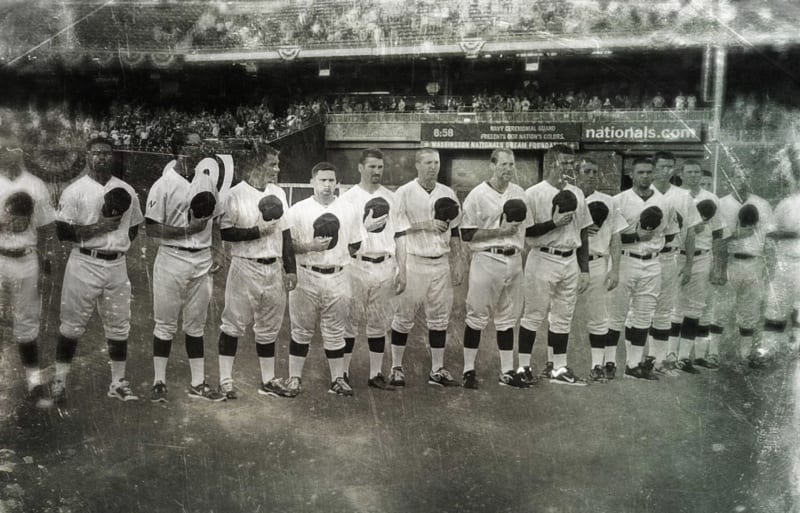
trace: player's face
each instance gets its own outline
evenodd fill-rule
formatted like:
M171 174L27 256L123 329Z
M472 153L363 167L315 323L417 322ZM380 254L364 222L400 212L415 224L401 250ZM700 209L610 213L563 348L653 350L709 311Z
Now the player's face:
M566 182L571 184L575 184L576 172L576 165L575 156L570 154L556 154L556 156L551 173L551 178L557 182Z
M440 161L438 152L436 153L425 153L414 163L418 173L418 178L422 181L426 182L435 181L438 177L440 166Z
M256 189L262 189L269 183L276 183L279 172L279 160L277 156L270 155L272 156L267 157L263 163L253 168L247 177L247 182Z
M490 163L490 167L495 178L502 183L508 184L514 177L516 169L515 166L515 160L513 155L505 152L501 152L497 154L497 163Z
M110 175L111 173L113 162L113 155L111 146L107 144L99 143L91 146L87 153L87 157L89 164L89 168L94 172L101 175Z
M710 191L712 190L713 186L713 181L712 177L704 175L700 180L700 187L705 190Z
M582 187L586 189L596 190L599 182L599 170L597 165L591 162L582 162L579 166L579 175Z
M646 163L639 163L634 166L631 175L633 186L640 189L647 189L652 185L654 177L653 168L652 164Z
M695 189L695 188L700 186L700 183L703 176L702 171L700 167L695 165L689 165L683 167L682 176L685 186L691 189Z
M675 160L665 159L660 158L655 162L654 171L654 179L661 181L668 181L672 175L675 163Z
M314 190L315 196L326 198L332 197L337 185L337 181L335 171L331 170L320 170L317 174L311 181Z
M383 160L373 157L367 157L364 163L359 163L358 167L362 182L374 184L379 184L381 183L384 167Z
M179 158L187 163L197 164L202 157L202 140L198 134L194 133L189 133L186 141L179 150Z

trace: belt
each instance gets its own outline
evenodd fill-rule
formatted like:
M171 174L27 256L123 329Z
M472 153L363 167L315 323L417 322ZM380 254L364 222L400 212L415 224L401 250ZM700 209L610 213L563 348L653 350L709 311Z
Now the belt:
M341 266L323 266L325 267L316 266L302 265L302 267L306 268L318 273L323 274L333 274L341 271L344 268Z
M183 247L171 245L165 245L165 247L169 247L170 248L193 253L203 251L210 248L193 248Z
M544 252L554 255L563 257L567 257L571 256L574 252L574 250L563 251L548 247L541 247L539 251Z
M642 260L650 260L658 257L658 253L642 254L633 253L626 250L622 250L624 251L620 252L624 255L634 258Z
M79 251L82 254L91 256L102 260L106 260L110 261L115 260L125 255L125 252L106 252L95 250L91 250L83 248L80 248Z
M733 258L738 259L744 260L758 258L758 257L759 256L742 253L734 253L732 254Z
M599 254L590 254L588 258L589 261L594 261L592 260L600 259L605 257L605 255Z
M377 264L377 263L381 263L391 258L391 255L387 255L373 258L374 257L350 255L352 256L352 258Z
M264 265L270 265L276 262L277 261L277 257L271 257L269 258L248 258L246 259L251 260Z
M711 251L709 250L695 250L694 252L694 256L699 256L707 253ZM685 250L681 250L680 253L681 255L685 255L687 254Z
M505 256L513 256L519 251L515 248L490 247L483 250L484 252L488 252L494 254L499 254Z
M443 253L442 255L434 256L415 255L413 255L421 258L430 259L439 259L443 257L444 255Z
M34 251L30 248L10 249L4 249L0 248L0 256L12 258L20 258Z
M675 247L665 247L661 249L659 253L664 254L670 253L678 248Z

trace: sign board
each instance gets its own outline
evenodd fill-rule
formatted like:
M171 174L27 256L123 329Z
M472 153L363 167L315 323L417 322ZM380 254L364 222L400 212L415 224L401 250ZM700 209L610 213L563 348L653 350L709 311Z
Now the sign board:
M547 149L556 144L579 141L580 131L578 123L538 122L516 123L422 123L420 137L422 144L438 148L471 149L489 149L500 147L515 149Z
M696 121L686 121L677 120L673 121L633 122L619 122L611 121L588 123L582 124L581 142L621 142L642 144L655 143L702 142L703 138L702 127L702 122Z

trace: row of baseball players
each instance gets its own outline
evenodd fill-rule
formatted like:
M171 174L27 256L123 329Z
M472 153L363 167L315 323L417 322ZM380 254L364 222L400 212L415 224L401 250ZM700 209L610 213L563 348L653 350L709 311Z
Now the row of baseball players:
M567 367L568 334L578 296L585 297L592 358L591 380L604 381L615 377L617 340L624 326L627 346L625 376L656 380L658 372L695 371L692 362L714 369L717 365L720 329L707 328L715 301L707 301L709 281L722 287L725 275L736 292L738 324L747 352L760 306L747 292L748 280L764 278L763 250L767 232L786 245L781 262L791 266L798 227L793 222L795 194L778 205L779 223L774 223L767 202L746 193L746 180L734 180L735 192L721 203L698 185L703 175L697 162L685 161L682 174L689 190L669 185L675 159L667 153L634 162L632 188L612 198L595 190L598 166L586 158L580 164L582 190L572 184L577 162L571 149L559 145L546 153L545 180L525 191L515 184L514 152L498 148L490 157L491 177L468 193L461 212L454 191L438 182L439 152L422 148L415 155L418 177L393 193L381 185L383 157L379 150L364 150L359 165L361 182L336 199L336 167L322 162L312 169L313 196L288 208L283 191L276 184L280 157L271 150L203 218L192 217L192 199L200 193L216 193L216 183L188 164L200 154L197 134L179 134L173 147L176 156L150 190L144 216L133 188L111 174L111 145L100 139L88 143L87 172L63 191L56 216L43 183L23 169L21 156L6 142L0 163L10 190L27 189L36 201L28 224L0 223L3 281L11 284L14 328L31 396L40 404L48 404L38 367L38 264L35 254L37 229L55 222L59 239L75 242L64 275L52 399L61 402L66 398L66 379L78 341L95 307L103 320L113 376L108 395L123 400L136 399L124 373L130 322L130 288L124 256L141 223L161 242L154 266L154 381L150 400L166 401L166 364L180 315L191 369L190 396L210 400L235 399L232 371L238 340L252 325L262 376L259 393L290 397L300 393L303 365L318 318L334 393L351 396L348 368L359 324L365 323L370 355L370 386L386 389L404 385L403 353L418 305L425 306L432 360L429 384L457 385L444 366L444 349L455 284L463 277L463 242L471 251L462 385L476 389L475 359L482 332L492 318L497 330L502 384L524 388L535 380L530 361L537 330L548 319L548 356L544 374L554 383L586 384ZM220 391L205 384L203 337L215 263L215 233L230 242L231 256L219 345ZM796 295L796 272L772 281L781 294L771 294L764 331L779 335ZM289 293L291 331L288 380L274 378L275 341L285 310L286 289ZM131 205L120 215L103 216L104 197L116 187L128 190ZM381 372L386 333L391 328L392 369L387 383ZM742 227L741 203L757 205L756 224ZM513 365L513 329L519 319L518 366ZM531 247L523 273L522 258L526 237ZM727 234L732 250L728 259L721 242ZM642 357L650 334L650 356Z

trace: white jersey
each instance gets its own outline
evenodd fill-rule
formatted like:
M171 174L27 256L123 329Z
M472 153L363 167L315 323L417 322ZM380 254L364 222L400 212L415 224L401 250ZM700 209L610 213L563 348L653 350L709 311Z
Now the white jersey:
M628 227L628 223L619 210L612 196L599 191L595 191L586 198L587 209L590 203L595 202L602 202L608 209L608 216L595 235L589 235L589 253L592 255L599 255L608 256L612 236L621 232Z
M146 209L146 217L156 222L173 227L185 227L189 225L190 219L190 201L197 194L201 192L211 192L217 200L214 217L220 216L222 210L219 195L215 184L209 174L201 172L196 173L190 182L174 169L175 161L173 160L166 166L162 175L151 187L148 195ZM175 239L163 238L159 239L161 245L176 246L193 249L210 247L212 242L212 223L208 222L203 230L195 234Z
M343 266L348 264L351 259L347 245L362 242L363 225L352 206L346 202L337 199L327 206L320 203L312 196L293 205L285 216L287 224L292 227L292 238L306 244L314 239L314 222L323 214L333 214L339 222L338 234L336 244L333 248L318 252L296 253L296 260L299 265L314 266Z
M533 224L531 214L528 207L524 190L518 184L510 183L504 192L500 193L486 182L482 182L470 191L465 200L463 206L464 212L461 224L461 229L493 229L500 228L504 205L509 200L518 199L527 205L525 218L520 224L516 234L510 236L496 237L468 243L471 251L481 251L491 247L514 248L521 251L524 245L525 229Z
M580 231L594 223L588 210L583 192L573 185L568 184L562 189L571 191L577 197L577 208L571 222L563 226L558 227L540 236L530 238L533 248L548 247L563 251L575 249L581 246ZM533 217L533 224L540 224L552 220L553 216L553 207L552 200L560 190L545 180L538 183L527 189L525 194Z
M706 190L702 189L693 197L695 205L705 200L712 200L717 207L715 214L708 220L703 222L701 216L701 222L703 226L701 231L695 233L695 250L711 250L713 242L713 232L720 230L724 230L725 225L722 214L720 210L720 200L716 195ZM685 245L685 237L682 237L684 240L681 245L682 249Z
M683 236L689 228L693 228L701 223L702 219L697 210L693 199L688 190L672 185L669 188L663 195L666 201L671 205L673 212L669 219L665 234L668 235L676 235L673 240L665 243L665 246L675 248L683 247Z
M625 219L628 225L622 234L631 234L636 232L639 222L640 215L647 207L654 206L659 208L662 212L662 220L658 227L653 231L653 237L647 241L639 241L627 244L623 244L622 249L639 254L646 254L657 253L664 247L666 230L670 220L676 215L674 210L661 193L651 186L652 195L644 200L632 189L625 190L613 197L619 211Z
M779 202L774 211L774 220L775 230L780 231L792 232L797 234L798 238L790 239L778 239L776 247L776 253L778 257L782 256L794 259L800 258L800 193L795 193Z
M35 248L37 244L36 228L52 223L55 219L55 212L51 202L49 192L43 181L29 172L23 170L15 179L12 180L0 173L0 206L4 205L7 198L11 195L18 192L25 192L29 194L34 202L33 214L26 230L18 233L0 231L0 249L9 250L16 250L28 248ZM0 209L0 221L6 221L4 209Z
M429 193L415 179L396 190L395 197L399 212L407 221L411 225L421 222L434 220L434 204L438 199L447 197L459 202L453 190L442 184L436 183L433 190ZM439 234L429 231L417 231L410 233L406 236L406 248L408 254L425 257L438 257L450 252L450 231L460 225L462 213L460 212L458 217L451 221L449 227L451 229Z
M282 256L283 246L282 232L291 228L287 219L288 206L284 190L275 184L267 184L263 191L255 188L243 180L233 187L224 195L222 213L220 224L221 229L234 228L250 228L265 224L258 203L264 196L273 195L279 198L284 207L284 215L279 219L270 235L253 240L229 242L232 256L255 259L264 258L278 258Z
M344 201L350 204L363 221L365 215L364 208L367 202L373 198L380 197L386 200L389 204L389 216L383 230L379 232L370 232L364 231L362 244L357 255L375 258L395 254L395 234L408 230L408 224L404 216L399 213L394 193L382 185L372 194L357 184L349 189L339 197L339 201Z
M746 238L737 239L729 238L727 249L728 254L740 253L755 256L763 256L766 239L766 234L773 230L774 222L772 210L768 202L762 198L751 193L743 204L731 194L720 199L720 210L724 225L723 237L728 238L732 236L739 225L738 218L739 211L744 205L751 204L757 208L760 217L754 228L753 235Z
M57 216L58 220L71 224L83 226L92 225L99 221L102 215L102 207L104 203L104 195L111 190L120 187L126 190L131 196L132 200L129 209L122 215L120 223L116 230L76 243L80 248L110 252L126 252L130 246L129 231L130 227L141 224L144 219L140 206L138 195L132 187L113 175L104 186L86 174L78 178L64 190L60 197Z

